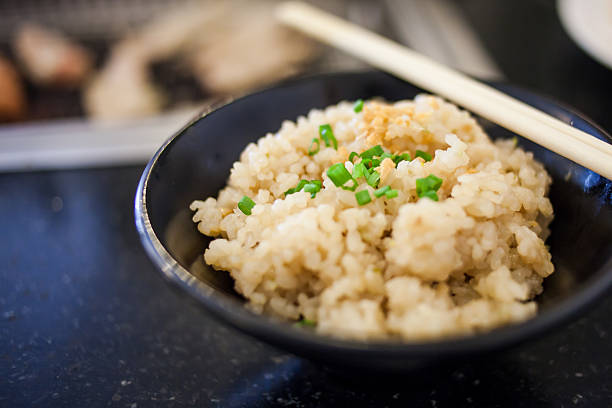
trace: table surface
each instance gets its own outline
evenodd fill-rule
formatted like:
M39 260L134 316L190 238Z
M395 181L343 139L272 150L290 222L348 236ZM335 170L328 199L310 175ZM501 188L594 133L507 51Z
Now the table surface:
M2 235L0 249L0 406L109 406L113 407L174 406L364 406L501 406L579 406L600 407L612 405L612 298L603 299L575 322L528 343L490 358L447 365L399 377L359 380L346 378L241 334L216 322L183 294L169 288L156 271L141 247L133 224L133 198L142 167L0 175L0 224ZM547 94L583 112L608 129L612 129L612 72L588 58L563 32L552 1L491 2L486 0L463 0L462 6L510 81Z

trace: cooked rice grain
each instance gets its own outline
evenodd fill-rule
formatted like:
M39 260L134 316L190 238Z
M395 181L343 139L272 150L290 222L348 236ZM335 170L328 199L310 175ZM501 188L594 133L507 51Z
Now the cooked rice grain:
M542 291L542 280L554 270L545 240L554 211L547 195L551 179L541 164L510 140L492 142L470 114L439 98L421 94L413 100L390 103L367 101L361 113L355 113L348 102L313 111L295 122L285 121L279 131L248 145L232 168L228 184L215 198L192 202L193 218L202 234L216 237L204 254L206 263L231 274L237 291L247 298L253 310L293 319L305 318L316 322L318 333L359 339L394 338L417 340L471 333L530 318L537 312L533 298ZM401 162L397 167L381 162L381 183L399 191L395 199L379 198L364 206L357 206L354 193L335 187L325 172L334 163L347 160L351 151L361 152L378 144L395 154L423 150L435 157L427 163L420 158ZM444 180L436 202L416 196L416 180L432 173ZM339 143L338 151L323 144L317 155L307 155L312 138L318 136L318 126L329 122ZM296 186L300 179L322 179L323 187L314 199L305 191L283 196L285 191ZM239 211L236 204L245 194L257 202L249 217ZM367 189L373 198L373 189L364 183L357 190ZM347 161L345 167L351 172L353 164Z

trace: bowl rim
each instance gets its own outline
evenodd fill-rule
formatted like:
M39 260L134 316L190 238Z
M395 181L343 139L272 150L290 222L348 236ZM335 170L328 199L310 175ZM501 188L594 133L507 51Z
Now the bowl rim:
M211 107L195 117L166 140L147 164L140 178L135 197L134 212L137 231L146 253L166 279L187 292L219 320L245 333L281 347L289 342L299 350L315 352L325 356L339 353L374 357L437 357L459 355L468 353L489 351L515 345L547 330L557 327L571 319L601 297L612 285L612 257L591 277L578 287L575 294L550 310L544 310L528 320L494 329L479 334L422 341L374 340L363 341L339 338L317 334L311 330L296 328L289 323L268 315L261 315L247 309L242 302L220 293L214 288L197 279L175 260L162 244L152 227L146 205L148 182L161 155L192 126L237 101L248 99L275 89L292 87L306 82L348 76L380 75L381 71L369 70L316 74L289 80L235 99L229 99ZM541 94L503 82L490 82L494 86L516 91L557 108L587 124L599 134L595 136L612 141L610 135L586 116L567 106ZM392 75L382 73L394 79Z

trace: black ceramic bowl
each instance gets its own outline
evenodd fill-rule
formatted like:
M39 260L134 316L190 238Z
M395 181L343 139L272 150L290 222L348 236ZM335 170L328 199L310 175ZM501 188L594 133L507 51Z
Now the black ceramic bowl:
M211 112L192 122L166 142L147 165L139 184L135 201L136 224L143 244L150 257L165 276L200 302L202 306L222 321L242 331L293 353L332 365L380 370L403 370L445 359L496 350L528 339L566 321L606 291L612 282L612 182L527 140L519 138L519 143L544 163L554 180L550 193L555 212L550 245L556 272L546 280L544 294L538 298L539 314L531 320L470 337L419 343L345 341L319 335L267 316L256 315L245 308L243 299L234 292L232 282L227 273L214 271L202 262L202 255L210 240L198 233L188 208L191 201L217 195L218 190L224 186L232 165L246 145L271 131L276 131L285 119L293 120L314 108L322 108L340 101L381 96L389 100L412 98L421 90L394 77L378 72L321 75L291 82L244 97ZM497 84L497 88L601 139L610 140L604 131L580 115L543 97L509 85ZM492 138L512 137L512 133L485 121L481 121Z

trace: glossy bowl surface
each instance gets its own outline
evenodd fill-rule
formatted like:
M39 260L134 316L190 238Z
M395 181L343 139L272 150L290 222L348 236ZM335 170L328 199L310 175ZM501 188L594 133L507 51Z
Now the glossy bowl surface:
M139 184L135 200L136 225L145 250L165 277L191 295L207 310L229 325L283 349L330 365L388 371L405 370L454 357L464 357L500 349L534 337L573 317L587 305L605 293L612 284L612 182L525 139L519 138L519 144L543 162L554 180L549 194L556 212L549 241L556 272L545 281L545 292L537 299L541 309L536 317L525 322L469 337L419 343L404 343L387 341L369 342L348 341L322 336L271 317L254 314L244 307L244 301L233 289L232 281L227 273L216 272L204 264L201 256L210 240L199 233L192 221L188 206L192 200L214 196L225 185L231 166L248 143L277 130L285 119L293 120L314 108L322 108L340 101L381 96L390 101L411 98L422 90L387 74L372 72L326 74L289 82L236 100L202 116L190 123L165 143L146 166ZM606 133L581 115L546 98L508 84L494 84L497 88L603 140L611 141ZM482 124L492 138L513 137L512 133L481 119Z

